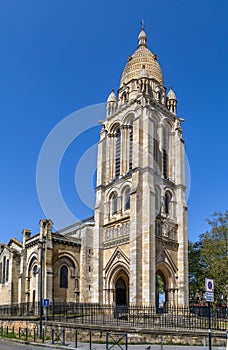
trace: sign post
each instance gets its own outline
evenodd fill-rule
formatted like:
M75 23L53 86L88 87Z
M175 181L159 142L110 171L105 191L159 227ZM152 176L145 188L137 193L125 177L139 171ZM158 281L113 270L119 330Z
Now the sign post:
M49 302L50 304L49 299L44 299L43 301L43 305L45 308L45 316L46 326L47 324L48 314L48 310L49 304Z
M208 303L208 328L209 346L209 350L212 350L212 343L211 326L211 302L214 302L214 283L213 279L207 279L206 277L205 282L205 286L206 292L205 294L206 300Z

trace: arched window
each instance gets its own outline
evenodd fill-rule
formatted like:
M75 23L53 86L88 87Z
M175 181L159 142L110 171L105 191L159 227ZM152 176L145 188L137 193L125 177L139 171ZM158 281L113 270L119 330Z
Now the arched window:
M170 192L166 192L165 195L165 212L166 214L170 214L170 210L171 196Z
M154 166L157 172L160 172L159 156L159 146L158 137L159 136L155 135L154 140L154 162L155 162Z
M124 201L123 204L123 209L126 210L130 209L130 189L128 186L124 192L123 201Z
M118 197L116 192L115 192L111 195L110 206L110 213L113 215L117 213L118 209Z
M60 269L60 288L68 288L68 270L67 266L63 265Z
M160 191L157 187L155 190L155 205L156 215L160 214L161 206L161 196Z
M6 271L6 257L4 257L3 260L3 274L2 283L4 284L5 283Z
M122 102L124 103L128 101L128 98L127 93L125 90L122 95Z
M130 125L129 140L129 170L132 170L132 160L133 144L133 125Z
M7 259L6 262L6 276L5 279L6 277L6 282L8 282L9 278L9 259Z
M121 134L120 129L117 129L116 136L116 151L115 168L115 174L117 178L120 174L120 164L121 148Z
M169 158L168 160L169 144L168 131L164 126L163 133L163 174L164 178L168 178L169 176L168 172L168 168Z
M2 261L0 264L0 283L2 283Z

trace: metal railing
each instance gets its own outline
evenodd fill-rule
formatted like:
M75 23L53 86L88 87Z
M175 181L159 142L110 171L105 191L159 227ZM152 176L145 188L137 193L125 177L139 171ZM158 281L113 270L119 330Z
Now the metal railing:
M116 306L93 304L81 303L53 302L49 307L45 308L43 317L47 320L86 325L124 326L129 327L163 329L187 329L191 330L196 329L208 329L208 310L207 306L195 306L187 308L177 308L171 307L157 308L150 306L134 306L122 305ZM25 303L21 304L5 305L0 306L0 317L39 316L39 303ZM225 331L228 327L228 307L211 307L211 330Z

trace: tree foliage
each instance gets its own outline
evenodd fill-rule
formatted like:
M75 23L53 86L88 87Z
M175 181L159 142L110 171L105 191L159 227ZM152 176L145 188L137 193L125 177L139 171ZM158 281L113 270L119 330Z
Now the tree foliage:
M200 238L198 242L189 242L189 273L190 293L191 299L202 299L205 291L205 278L209 278L214 279L215 295L215 301L218 303L228 303L228 210L226 210L224 214L220 212L215 212L211 217L211 219L206 219L210 226L210 230L200 235Z

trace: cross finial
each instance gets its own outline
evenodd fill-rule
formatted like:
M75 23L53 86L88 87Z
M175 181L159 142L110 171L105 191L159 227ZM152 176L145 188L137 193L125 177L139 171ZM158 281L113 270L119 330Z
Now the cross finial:
M144 30L145 24L144 23L144 19L142 19L141 24L141 30Z

